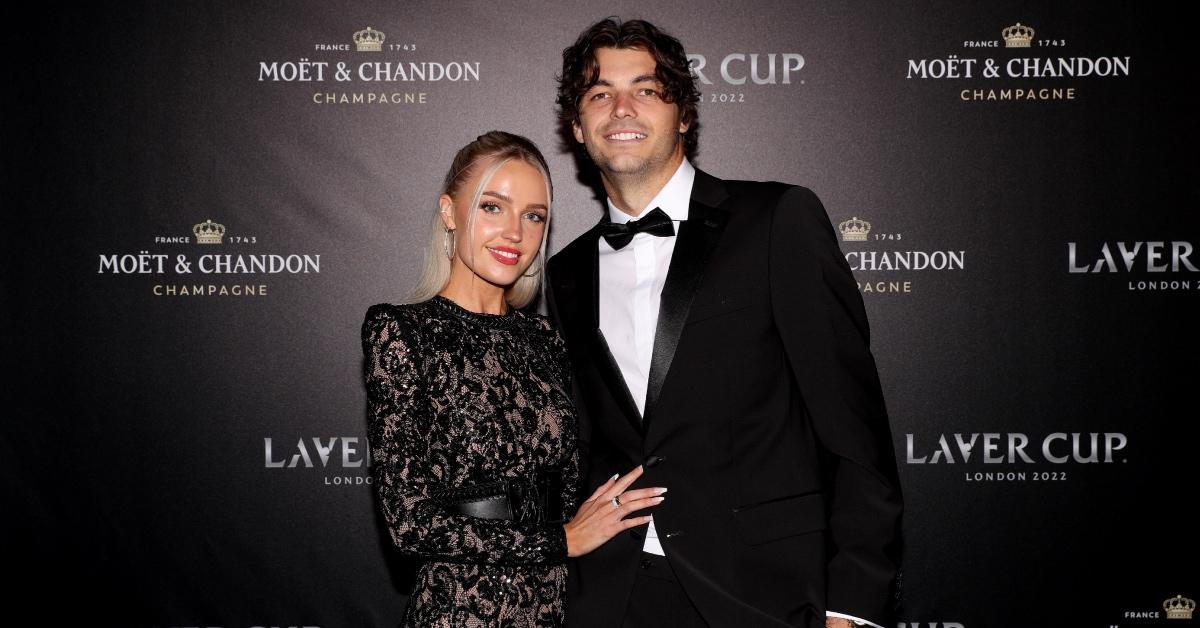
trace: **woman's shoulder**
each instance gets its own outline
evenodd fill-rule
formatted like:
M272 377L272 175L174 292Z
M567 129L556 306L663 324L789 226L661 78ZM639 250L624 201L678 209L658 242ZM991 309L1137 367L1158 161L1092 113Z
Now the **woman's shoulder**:
M548 317L531 309L519 309L515 311L526 320L528 324L542 330L553 330L553 325Z
M401 304L385 303L378 303L369 307L364 318L364 325L380 325L395 322L403 323L420 317L426 313L429 307L424 303L405 303Z
M435 297L422 302L398 304L382 303L369 306L364 321L364 334L368 328L378 328L388 326L400 329L422 329L457 323L472 327L519 329L535 330L553 336L557 335L557 330L549 318L531 309L517 309L505 315L497 315L471 312L443 297Z
M562 343L562 338L557 327L548 316L544 315L532 310L518 310L519 314L523 317L529 327L535 329L542 335L556 343Z
M369 307L364 318L361 334L364 348L380 340L397 340L410 343L414 340L414 333L423 327L422 320L428 317L428 307L423 303L409 303L403 304L379 303Z

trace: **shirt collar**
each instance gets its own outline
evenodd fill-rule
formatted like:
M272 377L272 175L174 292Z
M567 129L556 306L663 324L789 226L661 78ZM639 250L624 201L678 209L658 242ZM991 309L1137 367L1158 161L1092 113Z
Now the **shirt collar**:
M673 221L684 221L688 218L692 188L694 183L696 170L689 160L685 158L670 179L653 199L649 203L643 212L657 207L662 209ZM615 207L609 198L607 202L609 218L614 223L625 223L636 218L629 215Z

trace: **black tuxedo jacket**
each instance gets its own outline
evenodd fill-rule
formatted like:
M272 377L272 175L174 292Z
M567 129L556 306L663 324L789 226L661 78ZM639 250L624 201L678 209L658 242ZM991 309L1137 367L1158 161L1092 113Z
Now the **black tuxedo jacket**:
M661 298L644 417L640 416L598 326L598 227L585 233L548 261L548 306L569 347L586 474L585 496L614 473L624 473L645 460L646 470L635 486L668 486L665 502L653 508L657 533L681 584L711 626L822 626L826 609L888 625L899 558L902 502L890 430L875 366L862 299L819 199L806 188L781 184L720 180L697 170L688 217L681 226ZM572 565L567 612L569 626L619 626L639 564L644 526L619 535Z

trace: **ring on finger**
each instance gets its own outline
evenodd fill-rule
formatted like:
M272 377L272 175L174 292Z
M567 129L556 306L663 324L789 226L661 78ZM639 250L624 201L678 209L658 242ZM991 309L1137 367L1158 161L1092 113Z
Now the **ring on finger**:
M620 507L621 503L620 500L619 495L615 496L610 500L614 508Z

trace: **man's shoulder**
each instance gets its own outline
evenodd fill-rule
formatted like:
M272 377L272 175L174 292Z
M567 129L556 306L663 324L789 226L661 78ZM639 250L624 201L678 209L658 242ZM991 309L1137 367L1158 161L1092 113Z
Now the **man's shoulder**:
M722 204L735 208L759 208L778 205L786 197L800 199L815 198L815 194L809 188L799 185L770 180L766 181L731 179L721 179L705 172L697 170L697 184L708 187L719 187L728 198L728 202Z
M560 268L563 264L569 264L582 258L581 257L592 253L596 245L597 239L592 233L592 228L589 229L575 238L569 243L548 259L548 265L552 270Z
M765 225L770 230L793 234L807 234L823 240L830 228L830 220L822 202L812 190L805 186L774 181L728 180L712 179L722 185L726 197L719 207L755 224Z

